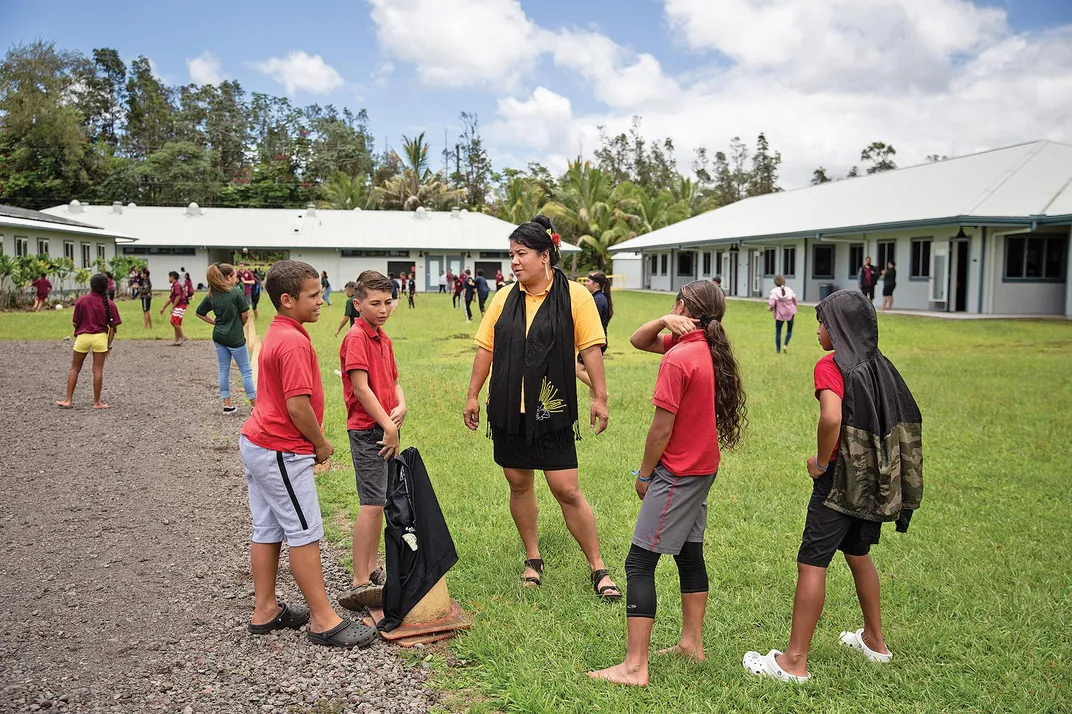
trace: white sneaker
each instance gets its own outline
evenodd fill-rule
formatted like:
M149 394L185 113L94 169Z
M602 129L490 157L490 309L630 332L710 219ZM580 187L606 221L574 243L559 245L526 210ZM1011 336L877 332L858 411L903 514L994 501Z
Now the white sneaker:
M792 683L806 683L810 678L810 674L803 676L793 675L783 670L777 663L775 657L784 653L772 649L766 656L754 651L750 651L745 654L742 661L743 667L754 675L776 679L783 682Z
M854 632L842 632L839 638L839 642L844 646L863 653L870 661L878 663L888 663L893 657L893 652L881 653L870 649L864 642L862 635L864 630L862 628Z

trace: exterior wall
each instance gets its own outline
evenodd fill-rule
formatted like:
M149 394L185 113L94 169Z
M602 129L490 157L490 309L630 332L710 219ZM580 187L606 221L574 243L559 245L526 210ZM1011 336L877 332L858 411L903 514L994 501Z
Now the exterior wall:
M104 261L110 261L115 255L116 248L114 238L108 237L77 234L71 234L45 227L39 228L0 226L0 246L4 255L16 255L16 238L27 238L29 242L28 255L33 256L39 254L39 241L44 241L47 252L51 257L64 257L65 242L72 243L74 250L74 262L76 270L85 267L96 273L95 263L99 255L98 251L101 246L104 250ZM71 277L61 285L55 285L54 289L75 289L81 287ZM83 246L89 246L89 265L83 265ZM43 227L55 224L42 224Z
M615 257L613 263L613 274L624 276L614 282L614 288L625 289L641 289L644 285L643 266L644 258L637 253L637 257L626 258L622 257Z
M985 271L989 279L990 289L984 293L984 302L990 314L1004 314L1071 315L1072 297L1068 289L1069 271L1072 267L1072 243L1069 247L1065 278L1063 282L1006 281L1004 277L1006 235L1029 235L1028 231L1015 232L997 232L989 236ZM1068 229L1064 229L1063 235L1068 236ZM1047 235L1055 235L1051 230Z

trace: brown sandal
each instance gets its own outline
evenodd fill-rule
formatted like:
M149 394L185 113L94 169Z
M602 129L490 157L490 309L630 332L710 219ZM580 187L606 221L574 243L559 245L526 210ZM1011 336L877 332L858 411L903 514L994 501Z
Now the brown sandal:
M606 569L598 569L591 572L590 576L592 585L595 592L598 597L606 601L617 601L622 599L622 595L620 590L617 585L613 583L599 587L599 582L605 577L609 577L609 571ZM613 593L608 592L613 590Z
M542 580L541 576L544 568L544 561L541 559L526 559L523 566L534 571L539 575L536 577L522 577L522 582L527 586L536 587L542 585Z

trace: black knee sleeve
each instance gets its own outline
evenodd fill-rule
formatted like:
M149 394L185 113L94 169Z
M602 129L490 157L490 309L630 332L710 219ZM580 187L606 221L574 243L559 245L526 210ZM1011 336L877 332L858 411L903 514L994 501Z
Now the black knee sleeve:
M707 592L709 588L709 581L703 554L703 544L699 542L686 542L679 554L674 556L679 572L680 590L682 594Z
M655 587L655 571L661 554L649 551L634 544L630 549L625 562L625 569L627 577L627 617L636 617L655 618L657 605Z

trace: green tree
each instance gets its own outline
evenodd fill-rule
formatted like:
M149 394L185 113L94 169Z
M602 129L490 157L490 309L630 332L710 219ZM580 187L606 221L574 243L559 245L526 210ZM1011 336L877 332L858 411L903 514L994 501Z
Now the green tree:
M138 165L135 171L141 182L142 192L154 205L180 205L194 201L207 204L215 199L221 190L221 182L212 151L189 142L173 141L154 152Z
M895 147L877 141L872 143L861 152L861 161L870 163L866 170L866 174L872 174L880 172L892 170L897 168L896 164L893 159L896 153Z
M329 179L324 188L324 194L327 208L346 210L351 210L355 208L366 208L369 200L369 192L367 186L362 177L351 177L340 171L336 171Z
M424 132L413 139L403 136L403 152L398 158L402 171L396 176L373 188L371 198L375 205L386 208L411 211L421 207L431 208L444 207L456 201L460 201L464 194L464 190L451 188L444 179L442 173L434 173L429 169L428 158L429 145L424 141Z
M765 135L761 132L757 138L756 150L752 157L752 169L748 177L747 194L753 196L782 191L778 185L778 170L782 160L780 152L771 150Z
M463 129L454 147L454 156L455 170L450 176L453 187L463 191L466 205L479 211L485 206L491 189L490 185L492 169L491 162L483 145L479 130L479 120L476 113L461 112L460 117Z
M174 136L175 109L172 103L173 91L162 84L153 73L148 58L141 56L132 62L126 86L127 102L127 115L125 140L127 153L136 157L146 157L162 148Z
M624 192L615 192L608 177L599 169L579 159L570 163L566 173L560 181L560 187L553 200L543 206L542 212L559 222L559 232L588 250L596 267L606 270L610 264L610 247L635 234L629 224L631 216L626 209Z
M332 105L322 108L314 105L304 110L308 129L310 159L304 169L303 175L307 180L324 183L338 171L349 177L366 176L372 173L374 161L372 141L368 131L368 117L364 109L355 114L346 108L340 115Z
M513 224L520 224L530 220L538 211L545 199L544 189L533 179L517 174L506 183L504 196L497 204L496 216Z
M89 138L92 143L103 146L102 154L111 155L119 151L119 144L125 118L124 106L126 101L126 67L116 50L109 48L99 48L92 51L92 62L86 65L85 74L81 81L81 89L77 93L77 105L82 114Z
M81 114L72 100L80 80L86 73L86 59L78 53L56 50L54 43L38 40L9 50L0 66L0 201L36 208L65 202L85 188L88 181L87 163L91 160Z
M810 180L811 185L817 185L831 181L826 172L827 170L821 166L814 171L813 174L811 181Z

